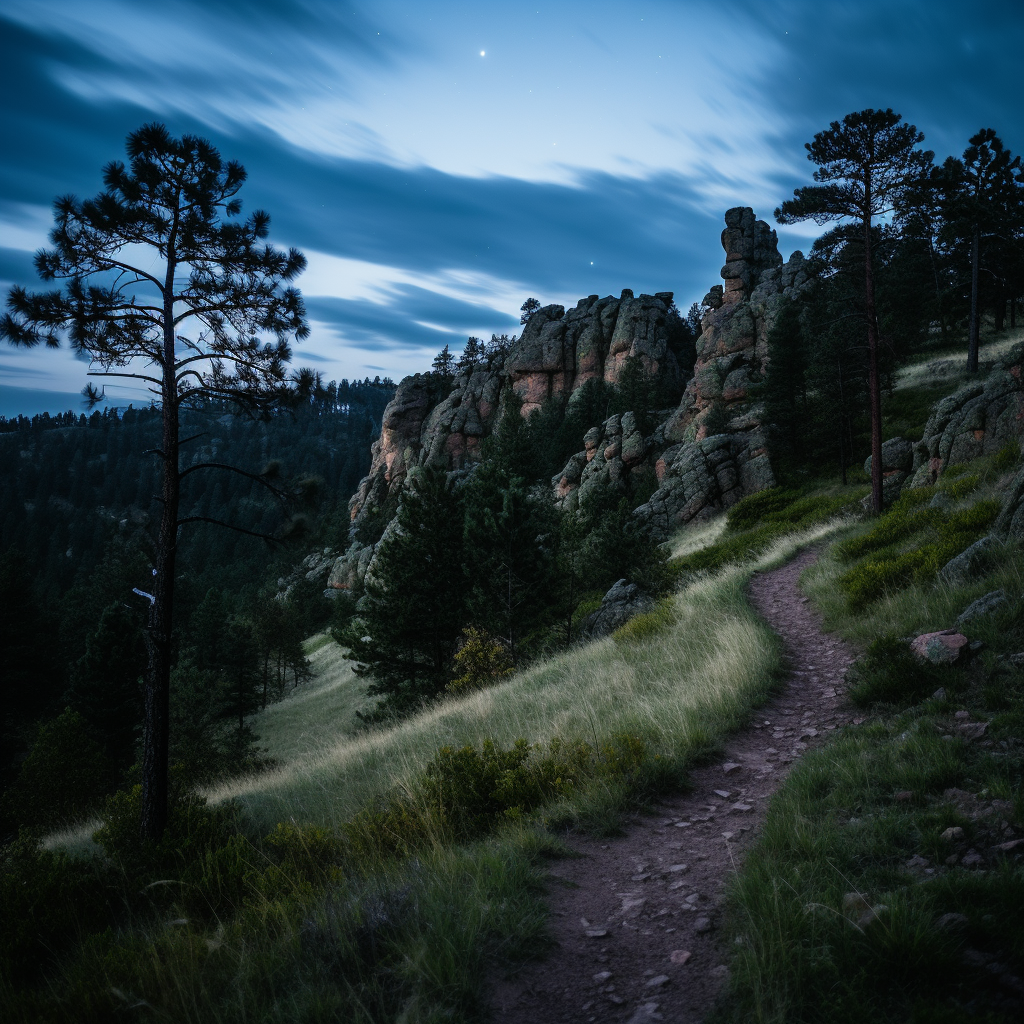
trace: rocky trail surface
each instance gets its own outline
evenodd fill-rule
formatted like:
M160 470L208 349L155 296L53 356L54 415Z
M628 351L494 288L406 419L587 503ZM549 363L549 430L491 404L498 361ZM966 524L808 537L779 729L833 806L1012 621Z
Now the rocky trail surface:
M758 711L750 727L729 737L722 757L691 773L691 792L662 799L651 815L636 816L625 823L625 836L613 839L574 838L570 844L579 857L561 861L552 869L548 897L554 946L546 958L528 964L513 977L495 982L492 1000L494 1019L501 1024L589 1024L606 1020L636 1024L654 1020L689 1024L704 1020L728 978L727 951L721 931L725 886L754 840L770 799L798 757L852 719L845 697L844 676L855 655L847 644L822 632L819 618L798 590L799 575L816 559L816 551L807 549L782 568L754 576L750 586L750 601L784 642L788 671L782 690Z

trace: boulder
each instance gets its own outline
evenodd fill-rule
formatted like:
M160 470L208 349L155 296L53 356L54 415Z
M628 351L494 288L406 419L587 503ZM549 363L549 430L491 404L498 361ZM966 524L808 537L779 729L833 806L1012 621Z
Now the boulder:
M1003 590L999 589L986 594L969 605L956 619L956 626L963 626L976 619L994 612L1007 603L1007 599Z
M1004 498L1003 505L994 525L993 533L997 536L1019 540L1024 540L1024 466L1018 472L1011 483Z
M594 638L608 636L636 615L649 610L653 605L653 600L642 592L636 584L621 579L614 584L605 595L600 608L585 619L583 632Z
M948 465L966 462L983 455L995 454L1008 442L1024 438L1024 383L1021 376L1024 363L1024 343L1015 346L1000 361L995 363L985 379L968 382L934 406L926 424L922 440L914 445L914 458L908 486L918 486L934 482Z
M913 466L913 443L900 437L895 437L883 443L881 452L883 471L883 476L901 472L907 474ZM864 472L870 476L873 458L869 456L864 464Z
M939 632L928 633L917 636L911 643L910 648L921 659L936 664L952 664L966 656L966 650L969 643L967 637L951 629Z
M944 582L953 586L962 585L984 574L992 565L998 550L1002 546L996 538L990 535L982 538L948 561L939 571L938 576Z

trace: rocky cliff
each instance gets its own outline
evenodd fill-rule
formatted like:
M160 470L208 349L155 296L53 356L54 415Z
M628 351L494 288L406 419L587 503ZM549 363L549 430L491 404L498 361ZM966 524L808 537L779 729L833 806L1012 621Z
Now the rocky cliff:
M580 451L553 482L555 499L567 508L597 486L622 486L643 462L653 465L659 483L654 495L634 512L656 538L664 539L679 525L726 509L747 494L775 485L762 430L763 409L751 396L751 388L763 378L767 363L767 337L786 298L796 298L812 284L799 251L785 264L778 251L776 233L747 207L728 210L722 240L727 259L721 273L726 285L715 285L705 298L701 334L696 343L696 363L679 405L647 439L639 435L633 416L613 417L589 432Z
M775 482L761 430L762 411L750 390L762 378L767 360L767 337L782 302L811 286L800 252L784 264L774 231L747 207L728 210L721 242L725 251L724 284L713 287L704 300L705 314L695 348L673 305L672 292L636 296L627 288L619 297L590 295L568 311L556 304L535 311L513 349L464 368L449 386L428 373L403 379L383 417L381 437L373 444L371 469L349 502L353 544L330 573L330 588L357 586L372 556L372 546L356 539L370 516L389 517L409 471L429 463L459 471L479 459L480 445L495 424L506 387L518 397L524 417L553 399L567 403L592 378L616 385L629 359L639 360L649 380L686 386L678 408L663 411L655 428L645 432L635 413L627 412L593 425L581 440L582 448L552 480L553 500L569 511L590 491L608 487L632 494L639 480L657 480L656 491L634 513L656 539L664 539L681 524L708 516Z
M503 389L508 385L520 400L525 417L551 399L567 400L587 381L595 377L615 385L629 356L638 358L651 379L666 378L683 383L691 372L694 356L687 333L672 305L672 292L636 296L627 288L619 298L588 296L567 312L560 304L542 307L533 314L509 354L498 353L459 372L447 393L434 375L420 374L403 379L383 416L381 437L373 444L371 469L350 501L350 517L355 525L372 509L383 507L400 487L410 469L429 463L457 470L478 459L480 444L495 422Z

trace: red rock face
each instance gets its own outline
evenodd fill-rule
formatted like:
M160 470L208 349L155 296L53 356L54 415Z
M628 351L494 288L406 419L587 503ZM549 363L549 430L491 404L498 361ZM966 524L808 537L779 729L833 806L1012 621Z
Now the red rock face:
M479 458L481 443L497 419L502 389L508 384L521 401L525 417L553 397L566 399L591 378L616 383L628 357L639 358L648 373L679 379L688 373L693 357L686 347L678 316L672 309L672 293L635 296L627 288L619 298L588 296L567 312L561 305L544 306L532 315L516 345L506 357L498 356L460 374L446 396L430 374L403 379L384 415L381 437L373 444L371 469L350 502L350 514L355 521L367 505L380 505L394 489L400 486L411 468L429 461L457 469Z

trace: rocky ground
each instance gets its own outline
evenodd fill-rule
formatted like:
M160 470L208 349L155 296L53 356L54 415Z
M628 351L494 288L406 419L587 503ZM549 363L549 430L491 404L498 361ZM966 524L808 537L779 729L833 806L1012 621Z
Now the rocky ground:
M623 837L609 840L573 839L570 844L580 857L560 861L551 872L549 900L554 947L546 957L495 983L492 1004L495 1019L503 1024L588 1024L599 1021L693 1023L704 1019L728 978L728 953L720 932L725 886L757 834L769 800L796 759L835 729L851 722L852 711L844 699L844 676L855 655L847 644L822 632L819 618L799 592L799 575L817 556L809 549L782 568L753 577L750 589L751 602L784 640L789 670L779 695L758 711L752 726L730 738L720 759L691 773L691 791L664 798L652 814L626 821Z

